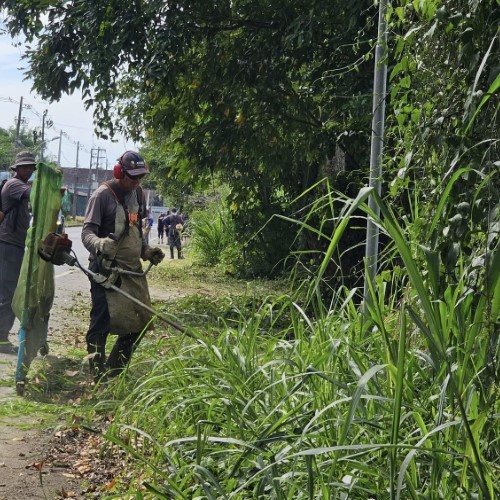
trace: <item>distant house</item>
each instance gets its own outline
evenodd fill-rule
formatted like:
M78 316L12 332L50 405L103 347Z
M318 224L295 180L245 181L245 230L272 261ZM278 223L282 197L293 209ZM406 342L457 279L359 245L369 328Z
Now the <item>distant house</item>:
M70 168L62 167L63 177L62 184L67 187L69 193L71 198L71 216L84 216L87 202L94 190L104 181L112 179L112 170L98 169L96 174L96 169L82 168Z

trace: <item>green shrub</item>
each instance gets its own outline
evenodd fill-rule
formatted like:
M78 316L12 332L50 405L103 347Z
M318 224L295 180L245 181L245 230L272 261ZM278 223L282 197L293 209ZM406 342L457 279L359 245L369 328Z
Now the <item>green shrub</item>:
M220 263L222 254L227 247L234 241L234 227L228 209L220 202L212 202L206 210L197 211L192 214L191 225L192 234L191 247L194 258L203 265L212 266Z
M203 324L198 327L198 340L176 336L144 340L126 376L114 388L114 424L106 437L126 450L140 469L141 484L128 484L128 493L145 489L158 498L432 498L490 498L498 497L499 418L498 381L490 370L491 340L499 310L500 267L498 242L490 250L491 263L480 298L469 292L465 270L460 281L442 290L436 286L436 258L422 258L422 247L410 243L389 209L378 199L384 219L376 221L390 235L403 264L399 290L387 295L382 278L371 284L371 299L367 316L363 316L350 290L340 289L328 307L322 304L307 309L292 296L239 303L243 309L218 319L218 335L207 335ZM347 204L316 277L309 285L309 302L322 301L316 291L331 255L348 224L348 218L358 210L371 212L365 203L369 190L365 190ZM231 309L219 301L204 304L185 301L212 316Z

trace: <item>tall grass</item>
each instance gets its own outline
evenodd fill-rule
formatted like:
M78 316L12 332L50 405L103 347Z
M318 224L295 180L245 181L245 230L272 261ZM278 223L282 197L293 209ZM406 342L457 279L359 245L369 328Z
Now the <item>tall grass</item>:
M130 368L130 376L115 387L115 422L107 438L126 449L135 462L142 480L128 487L139 498L478 498L499 497L499 424L498 381L487 368L499 311L500 266L498 244L491 248L481 296L471 293L465 276L442 290L434 286L437 259L406 237L407 232L378 197L382 218L375 220L393 240L394 250L404 264L399 287L388 296L383 279L371 283L369 318L362 318L350 290L338 289L329 309L320 304L319 284L325 267L347 225L348 218L360 210L373 217L365 203L370 190L363 190L356 199L346 203L315 281L310 285L308 302L291 296L263 299L261 308L222 328L217 338L195 341L177 336L143 349Z
M223 254L234 241L234 232L233 223L227 208L222 204L213 202L207 209L197 211L193 213L191 223L192 235L191 246L195 259L202 264L207 265L215 265L220 263Z

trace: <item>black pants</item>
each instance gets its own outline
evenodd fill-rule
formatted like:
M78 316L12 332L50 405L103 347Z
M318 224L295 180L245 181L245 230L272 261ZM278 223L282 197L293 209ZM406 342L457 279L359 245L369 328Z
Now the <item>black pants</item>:
M182 248L181 240L180 235L177 231L173 230L175 231L169 231L169 233L168 237L171 257L173 260L174 256L174 248L176 248L178 253L178 258L182 257L181 247Z
M11 304L17 284L22 264L24 253L24 249L8 243L0 242L0 341L3 342L7 341L9 332L13 325L15 320L15 316Z
M118 375L129 362L135 349L141 340L141 333L133 333L118 336L114 345L106 362L106 357L105 350L107 338L110 332L110 319L105 291L103 287L95 283L91 280L91 292L92 306L90 314L90 325L86 336L87 348L87 352L94 355L90 360L90 367L92 375L96 381L107 372L111 375ZM89 269L94 272L99 272L96 260L90 260Z

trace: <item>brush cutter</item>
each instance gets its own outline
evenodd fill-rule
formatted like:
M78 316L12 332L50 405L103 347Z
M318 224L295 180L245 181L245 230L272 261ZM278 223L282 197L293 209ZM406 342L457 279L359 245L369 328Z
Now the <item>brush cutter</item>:
M193 338L197 338L194 334L190 332L183 326L170 319L121 289L115 284L120 275L146 276L153 264L151 262L145 271L141 272L128 271L112 265L111 261L105 261L101 267L109 271L109 274L96 273L81 265L72 249L72 242L65 233L60 234L54 233L50 233L39 243L38 252L39 256L44 260L52 263L57 266L66 264L71 266L75 266L85 273L92 281L105 288L115 291L154 315L164 322L178 331L184 333Z

